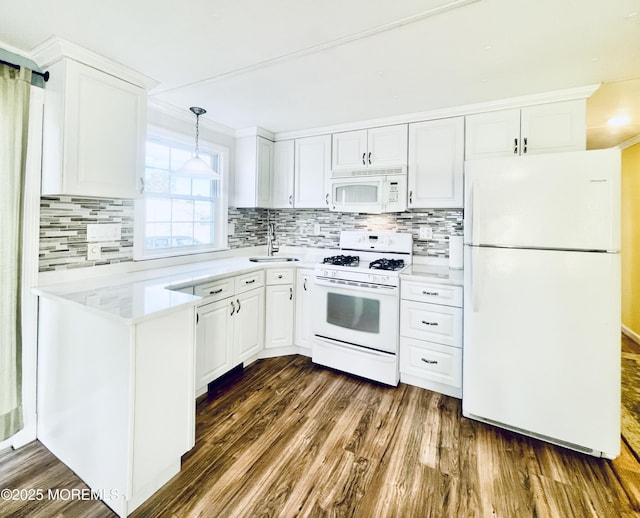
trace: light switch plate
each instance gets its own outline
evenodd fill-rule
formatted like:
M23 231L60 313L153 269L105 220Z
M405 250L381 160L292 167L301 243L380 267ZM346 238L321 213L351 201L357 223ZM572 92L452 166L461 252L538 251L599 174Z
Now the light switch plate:
M228 236L233 236L235 233L235 225L233 222L229 222L228 225Z
M419 228L419 239L422 240L429 240L433 238L433 231L432 227L428 226L422 226L420 227Z

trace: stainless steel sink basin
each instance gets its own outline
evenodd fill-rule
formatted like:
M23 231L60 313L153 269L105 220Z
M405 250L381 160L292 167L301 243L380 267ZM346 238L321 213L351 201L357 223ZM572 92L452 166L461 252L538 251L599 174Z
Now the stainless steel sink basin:
M299 261L299 259L294 257L274 256L257 256L255 257L250 257L249 260L253 262L282 262Z

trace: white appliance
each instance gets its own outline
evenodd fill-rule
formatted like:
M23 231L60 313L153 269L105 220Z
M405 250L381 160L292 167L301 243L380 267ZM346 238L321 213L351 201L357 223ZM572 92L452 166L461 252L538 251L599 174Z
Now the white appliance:
M620 448L620 205L620 151L615 149L466 161L463 386L463 415L592 455L615 458Z
M381 170L371 170L367 169L346 171L333 171L330 178L331 200L330 210L344 212L374 213L403 212L407 207L407 192L406 167L397 167Z
M340 248L345 254L326 258L322 264L317 265L314 272L315 280L312 293L314 312L312 355L313 362L394 386L399 382L398 356L399 330L399 273L412 262L412 235L407 233L343 231L340 237Z

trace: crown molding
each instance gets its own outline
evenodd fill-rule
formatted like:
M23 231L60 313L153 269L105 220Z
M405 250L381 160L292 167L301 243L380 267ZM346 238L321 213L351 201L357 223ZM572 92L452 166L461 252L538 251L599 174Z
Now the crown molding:
M256 126L257 127L252 127L239 129L235 131L235 137L237 138L257 136L260 136L273 141L275 140L275 135L270 131L260 127Z
M161 113L175 119L194 124L194 115L189 111L185 109L181 109L172 104L160 100L154 97L148 97L148 109ZM200 126L212 131L213 131L232 137L236 137L236 130L217 122L201 117L199 121Z
M43 70L63 58L69 58L124 80L137 86L150 90L159 84L159 82L134 70L94 52L56 36L52 36L32 49L29 57L39 65Z
M639 143L640 143L640 134L637 135L625 141L624 141L616 146L622 150L626 149L630 147Z
M534 94L440 109L399 115L375 119L308 129L275 133L275 140L282 140L335 133L369 128L447 118L508 109L520 108L528 106L588 98L600 87L600 83L578 87Z

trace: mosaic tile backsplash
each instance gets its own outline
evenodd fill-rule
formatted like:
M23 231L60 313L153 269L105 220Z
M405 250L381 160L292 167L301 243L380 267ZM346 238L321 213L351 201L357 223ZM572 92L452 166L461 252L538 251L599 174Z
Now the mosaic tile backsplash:
M278 244L284 246L306 246L322 248L338 248L340 230L385 230L412 233L414 238L414 255L448 258L448 235L463 233L463 213L461 209L454 210L444 209L376 215L330 212L326 210L300 209L269 210L263 209L233 209L229 210L229 222L234 224L234 235L229 236L228 243L231 249L265 245L268 222L276 223ZM133 261L134 205L133 200L79 198L67 196L41 197L40 236L40 263L39 268L41 272ZM87 226L91 223L121 223L121 240L102 245L102 258L97 261L87 261ZM418 241L420 226L430 226L433 230L433 239L426 241ZM319 223L320 233L314 235L315 223Z
M85 267L129 261L133 261L133 232L134 210L133 200L80 198L65 196L57 197L42 197L40 205L40 222L39 271L46 271ZM121 240L103 244L101 259L97 261L87 261L87 225L94 223L121 223Z

